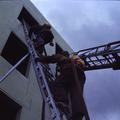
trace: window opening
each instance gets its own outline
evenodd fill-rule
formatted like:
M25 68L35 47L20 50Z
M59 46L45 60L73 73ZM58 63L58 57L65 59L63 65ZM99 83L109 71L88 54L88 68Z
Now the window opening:
M5 46L2 51L1 56L3 56L10 64L14 65L24 56L28 53L28 51L26 45L13 33L11 33L5 45ZM29 61L29 57L27 57L17 68L17 70L25 76L27 71Z
M0 92L0 120L16 120L18 118L19 120L18 115L20 112L22 107L17 103L10 98L1 91Z
M19 21L22 22L23 18L29 26L39 25L37 24L39 24L28 11L25 7L23 7L18 17Z

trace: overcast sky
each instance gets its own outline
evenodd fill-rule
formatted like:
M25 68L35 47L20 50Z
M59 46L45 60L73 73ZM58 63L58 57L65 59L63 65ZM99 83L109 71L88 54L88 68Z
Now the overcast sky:
M85 2L78 0L31 0L34 4L47 19L55 28L61 35L70 46L76 51L80 49L86 49L84 48L92 47L108 43L113 41L120 40L120 2L118 1L83 1ZM120 89L120 70L118 71L114 71L110 69L108 70L101 70L86 72L87 80L85 87L85 97L91 120L120 120L120 97L119 93Z

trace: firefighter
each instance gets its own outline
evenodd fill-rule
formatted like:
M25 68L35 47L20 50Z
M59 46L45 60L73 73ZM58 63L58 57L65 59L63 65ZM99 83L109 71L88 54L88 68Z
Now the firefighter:
M84 67L85 65L83 60L81 59L76 55L73 55L70 59L69 57L69 53L66 51L64 51L59 54L57 54L50 56L41 56L40 58L36 58L36 62L49 63L57 63L57 64L60 68L60 75L58 76L53 84L53 90L54 98L58 106L58 107L62 112L67 114L68 116L68 106L69 102L68 97L68 93L70 93L71 102L72 114L72 120L82 120L83 115L84 111L84 108L81 101L83 95L83 89L85 81ZM76 76L74 75L77 75L77 83L76 80ZM81 92L78 91L82 90L81 91ZM68 119L70 117L69 115Z
M42 54L44 50L44 45L48 44L48 43L52 46L53 46L53 42L52 44L54 36L53 35L50 29L51 29L51 26L48 24L44 24L42 25L36 25L31 27L29 31L29 37L31 38L33 32L35 36L35 38L33 40L35 46L36 52L37 50L38 55Z

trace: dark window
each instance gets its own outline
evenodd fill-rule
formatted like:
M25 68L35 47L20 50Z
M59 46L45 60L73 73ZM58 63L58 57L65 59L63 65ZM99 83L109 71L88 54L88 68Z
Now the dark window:
M57 54L63 51L63 50L56 42L56 54Z
M0 120L16 120L18 116L18 112L19 114L22 107L10 98L1 91L0 92Z
M10 64L14 65L24 56L28 53L28 51L26 45L13 33L11 33L6 43L4 48L3 49L1 54ZM29 57L25 59L17 68L18 71L20 72L24 75L26 75L28 65L29 61Z
M38 25L38 23L33 17L27 10L27 9L23 7L21 11L19 17L18 15L18 19L22 22L22 19L24 19L29 26Z

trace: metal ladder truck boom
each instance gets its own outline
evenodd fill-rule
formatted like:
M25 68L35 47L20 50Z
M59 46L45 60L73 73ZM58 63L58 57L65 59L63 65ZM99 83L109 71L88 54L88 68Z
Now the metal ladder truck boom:
M37 56L33 43L33 42L30 38L28 34L27 25L26 27L26 22L23 20L22 22L24 31L27 44L28 50L31 56L31 60L35 71L36 76L40 91L44 100L48 103L51 113L51 120L63 120L63 118L62 118L60 113L56 106L56 105L51 92L49 86L47 82L46 77L44 73L43 68L44 66L46 69L46 66L41 63L37 62L35 62L35 59ZM49 75L51 75L50 72L49 68L47 68L47 73L49 70Z
M112 68L114 70L119 70L120 68L120 41L116 41L114 42L113 42L103 45L95 47L82 50L78 50L80 51L74 53L74 54L78 54L85 62L86 66L85 69L86 71L91 70L103 69Z

